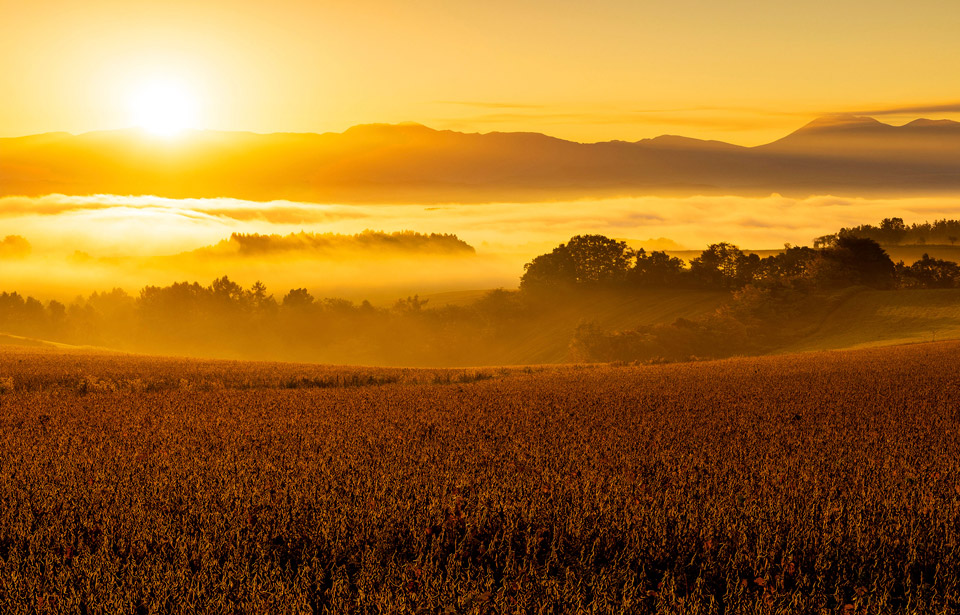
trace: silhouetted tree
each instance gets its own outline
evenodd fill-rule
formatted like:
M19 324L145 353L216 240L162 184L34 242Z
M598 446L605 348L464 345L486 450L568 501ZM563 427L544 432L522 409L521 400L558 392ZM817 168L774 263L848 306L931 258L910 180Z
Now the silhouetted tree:
M539 256L524 266L525 272L521 280L521 289L570 286L575 285L597 285L624 282L634 257L634 251L624 242L611 239L601 235L580 235L574 237L568 242L557 247L549 254Z
M838 238L838 233L829 234L818 237L813 240L813 244L814 248L819 249L831 247L835 244Z
M135 300L126 291L120 288L114 288L113 290L102 292L93 292L86 301L105 316L115 317L127 313L135 306Z
M833 244L817 245L818 241L829 237L852 236L872 239L883 245L912 244L923 244L929 241L935 243L949 241L951 237L956 237L960 232L960 220L950 220L944 219L933 222L914 223L910 225L906 225L901 217L884 218L878 226L867 224L849 228L843 228L833 236L825 236L815 241L815 247L828 247Z
M601 283L620 282L624 280L634 258L634 251L624 242L611 239L601 235L582 235L572 238L567 244L567 249L571 256L576 267L577 283Z
M957 263L929 257L928 254L923 254L922 258L906 268L901 262L897 269L903 285L908 287L915 286L926 288L953 288L960 285L960 267Z
M898 244L904 239L907 234L908 230L902 218L897 217L893 218L886 218L881 221L879 229L881 234L880 242L894 245Z
M283 308L302 309L312 306L314 303L314 298L305 288L291 289L284 297L282 301Z
M421 312L426 304L429 302L429 299L420 299L418 295L414 295L405 299L398 299L392 308L396 311L404 314L417 313Z
M248 293L253 309L258 312L272 312L276 310L278 305L273 295L267 293L267 288L261 281L257 280L251 287Z
M212 297L223 305L232 305L238 307L242 307L246 305L247 296L243 288L238 284L230 280L226 275L213 281L211 287Z
M31 244L23 237L19 235L7 235L0 243L0 258L24 258L30 255L32 248Z
M700 256L692 260L690 269L692 277L701 285L709 287L733 289L740 288L753 280L760 267L760 259L756 254L746 255L737 246L724 242L710 245Z
M835 246L823 252L824 259L831 263L840 274L840 278L837 282L844 285L861 284L877 288L888 288L894 285L896 269L894 264L882 247L875 240L849 235L842 235L837 241Z
M16 292L2 292L0 296L0 325L4 331L26 335L35 335L42 334L48 329L49 321L47 312L42 303L32 297L24 298Z
M636 252L636 261L634 267L628 271L627 277L630 282L639 286L654 287L668 287L682 284L685 272L683 260L675 257L670 257L665 251L654 251L648 254L642 248Z
M768 283L775 281L783 283L802 279L806 274L812 262L819 257L819 251L805 246L793 246L786 244L783 252L763 258L760 262L760 270L757 282L762 283Z
M567 250L565 245L561 244L550 253L535 257L531 262L524 265L524 273L521 278L520 285L521 290L560 288L576 285L576 267L570 254Z

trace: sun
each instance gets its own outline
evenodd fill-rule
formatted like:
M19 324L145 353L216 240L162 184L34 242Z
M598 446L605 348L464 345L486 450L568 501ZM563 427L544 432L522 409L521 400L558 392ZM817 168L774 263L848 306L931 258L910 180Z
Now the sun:
M157 79L142 83L130 96L130 109L133 121L139 127L157 136L172 137L195 125L196 117L196 100L189 90L183 84L173 80Z

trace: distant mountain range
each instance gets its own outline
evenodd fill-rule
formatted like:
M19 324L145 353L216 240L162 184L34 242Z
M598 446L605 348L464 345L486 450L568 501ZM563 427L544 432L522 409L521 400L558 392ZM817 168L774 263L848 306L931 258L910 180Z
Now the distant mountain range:
M54 133L0 140L0 195L87 194L146 194L169 197L230 197L261 201L279 199L319 202L357 202L410 203L508 201L636 195L681 195L704 194L765 195L775 192L796 197L824 193L853 196L885 196L960 191L960 122L919 119L903 126L888 125L871 118L844 115L823 117L772 143L750 148L671 135L631 142L575 143L537 133L500 133L474 134L434 130L418 124L376 124L355 126L342 133L262 133L193 131L171 140L153 138L133 129L80 134Z

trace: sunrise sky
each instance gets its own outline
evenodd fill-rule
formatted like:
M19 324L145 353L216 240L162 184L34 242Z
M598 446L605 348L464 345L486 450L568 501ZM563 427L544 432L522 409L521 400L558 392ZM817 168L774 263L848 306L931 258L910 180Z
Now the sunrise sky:
M416 121L435 127L469 131L536 131L580 141L636 139L670 133L754 145L780 137L818 115L833 112L866 112L893 124L920 117L960 119L960 100L954 76L960 73L960 4L955 0L812 0L805 2L770 0L610 0L590 3L561 0L463 2L411 0L406 2L282 0L259 3L232 0L141 2L123 0L0 0L0 137L55 131L81 132L142 124L153 111L143 100L160 91L182 122L201 129L316 132L339 131L358 123Z

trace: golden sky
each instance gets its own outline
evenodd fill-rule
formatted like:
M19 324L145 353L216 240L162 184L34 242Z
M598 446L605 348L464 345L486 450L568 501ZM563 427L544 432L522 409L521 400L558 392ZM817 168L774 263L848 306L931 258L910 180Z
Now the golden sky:
M720 0L606 0L594 2L559 0L488 0L483 2L347 0L206 0L150 2L121 0L0 0L0 137L60 130L76 132L126 127L136 120L130 103L153 82L172 82L189 96L196 127L223 130L336 132L358 123L416 121L433 127L480 132L530 130L581 141L644 138L666 133L724 140L749 145L776 139L822 113L867 112L893 124L920 117L960 119L960 96L955 83L960 71L960 3L956 0Z

